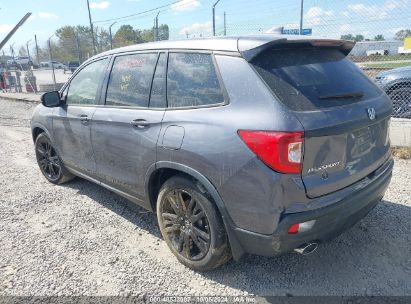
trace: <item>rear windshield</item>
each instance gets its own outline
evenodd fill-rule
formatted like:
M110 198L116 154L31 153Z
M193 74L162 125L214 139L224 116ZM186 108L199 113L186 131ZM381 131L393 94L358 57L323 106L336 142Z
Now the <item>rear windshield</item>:
M293 49L269 50L260 55L251 62L263 79L271 89L276 96L287 106L291 109L297 111L307 111L325 108L340 106L357 102L361 100L378 96L380 92L370 79L353 63L343 54L338 49L329 49L310 47L305 48Z

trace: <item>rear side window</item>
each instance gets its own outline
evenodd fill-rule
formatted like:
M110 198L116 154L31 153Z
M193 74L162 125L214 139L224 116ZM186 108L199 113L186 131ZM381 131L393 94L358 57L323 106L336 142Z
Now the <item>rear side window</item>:
M170 53L169 57L167 83L167 92L168 106L172 108L185 107L202 106L216 104L224 102L224 97L221 90L213 62L210 54L188 53Z
M270 50L262 54L251 62L263 79L271 89L276 96L287 106L291 109L297 111L307 111L338 106L355 103L365 98L370 98L378 96L380 92L372 82L356 65L346 58L346 56L336 49L329 49L310 47L305 48L293 49Z
M106 98L106 105L144 107L148 107L150 89L158 54L154 53L148 54L141 54L125 55L117 57L114 62L109 81Z

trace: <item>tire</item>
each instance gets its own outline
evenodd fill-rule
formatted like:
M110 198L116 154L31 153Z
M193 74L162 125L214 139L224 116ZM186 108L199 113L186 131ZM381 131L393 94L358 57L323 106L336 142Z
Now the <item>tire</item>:
M405 118L411 118L411 87L406 85L402 86L398 86L388 94L390 98L392 101L393 107L393 111L392 116L394 117Z
M229 246L228 239L222 220L214 204L199 189L193 181L183 176L174 176L166 181L161 188L157 200L157 217L161 233L168 246L172 252L182 264L196 271L206 271L214 269L224 264L231 259L231 251Z
M61 184L72 180L75 176L68 171L61 160L53 146L50 139L45 133L40 133L36 139L35 144L35 150L37 162L42 173L48 181L54 184Z

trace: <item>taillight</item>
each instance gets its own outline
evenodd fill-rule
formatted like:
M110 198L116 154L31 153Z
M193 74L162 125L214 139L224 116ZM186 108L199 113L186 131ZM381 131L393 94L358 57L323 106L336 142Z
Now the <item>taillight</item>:
M260 159L268 166L276 171L283 173L300 173L302 165L304 133L302 132L284 132L262 131L257 131L239 130L238 133L241 138L246 144L257 156Z

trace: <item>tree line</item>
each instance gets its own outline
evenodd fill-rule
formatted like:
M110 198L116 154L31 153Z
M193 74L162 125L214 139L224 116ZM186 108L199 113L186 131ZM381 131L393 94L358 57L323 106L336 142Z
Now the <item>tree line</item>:
M82 62L94 55L93 42L91 34L90 27L81 25L76 26L64 26L56 30L55 35L57 39L53 39L50 44L53 60L62 62L73 61L78 61ZM112 47L116 48L141 43L154 41L155 30L154 28L139 30L130 25L122 25L118 30L112 33ZM96 52L98 53L110 50L111 46L110 35L109 31L100 27L94 27L94 35L96 47ZM45 42L39 45L38 54L38 61L49 61L50 57L49 44ZM169 28L167 24L160 24L158 31L158 40L169 40ZM27 56L27 52L26 47L22 46L18 52L20 56ZM29 51L32 58L36 58L36 47Z
M363 35L359 34L354 35L352 34L344 34L346 35L341 35L341 39L347 40L351 40L359 42L360 41L384 41L385 39L383 35L381 34L376 35L373 39L365 38ZM411 30L409 29L404 29L396 32L394 39L397 40L401 41L405 39L407 37L411 37Z

